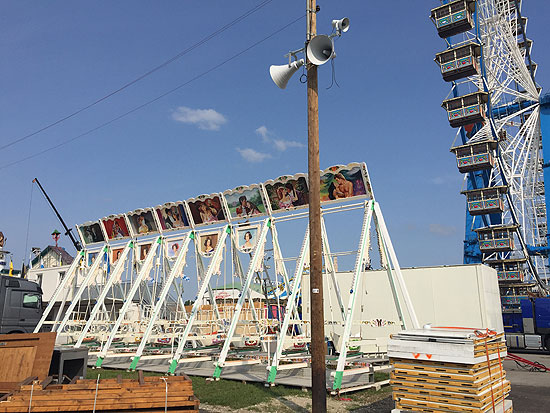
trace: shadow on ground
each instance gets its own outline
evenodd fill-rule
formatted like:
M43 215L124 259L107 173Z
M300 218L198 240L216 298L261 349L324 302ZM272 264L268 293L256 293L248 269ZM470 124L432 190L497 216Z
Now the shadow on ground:
M394 407L394 403L390 394L390 396L368 405L352 411L355 413L382 413L382 412L386 413L390 412Z

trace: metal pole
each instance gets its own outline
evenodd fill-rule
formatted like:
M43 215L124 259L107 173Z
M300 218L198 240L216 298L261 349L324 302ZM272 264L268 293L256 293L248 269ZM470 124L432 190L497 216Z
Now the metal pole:
M32 179L38 186L42 192L48 202L52 208L57 217L61 223L65 230L65 235L68 235L77 251L80 251L82 248L80 244L74 237L72 233L72 227L70 230L67 226L58 211L40 183L37 178Z
M325 358L326 350L324 328L323 290L322 269L322 248L320 198L319 130L318 107L318 80L317 67L306 60L307 71L308 136L309 223L310 239L310 273L311 305L311 363L312 385L312 412L326 412L326 373ZM316 0L307 0L307 26L306 49L309 42L316 34Z

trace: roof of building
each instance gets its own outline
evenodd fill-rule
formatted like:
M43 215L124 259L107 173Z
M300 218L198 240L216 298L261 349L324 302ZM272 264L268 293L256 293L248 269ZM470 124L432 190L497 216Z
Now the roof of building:
M32 260L32 266L35 267L35 264L39 263L41 258L45 257L48 253L52 252L60 257L61 261L61 265L67 265L71 264L74 258L62 247L54 246L49 245L37 256Z

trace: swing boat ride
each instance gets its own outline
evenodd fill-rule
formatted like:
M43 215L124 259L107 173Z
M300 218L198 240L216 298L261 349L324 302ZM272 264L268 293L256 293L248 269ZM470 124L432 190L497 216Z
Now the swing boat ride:
M96 367L115 366L135 370L144 365L162 366L167 373L206 371L217 381L233 369L262 371L267 386L302 378L310 362L311 325L307 301L309 286L308 176L300 173L220 192L110 216L76 226L83 247L56 289L34 332L49 330L57 332L57 344L73 348L88 347ZM453 0L430 11L439 36L445 40L447 49L435 55L444 81L451 83L451 90L442 104L451 127L458 129L451 150L456 155L458 171L465 174L466 218L464 264L483 263L496 270L505 322L512 320L522 298L532 294L547 295L548 288L547 209L543 168L541 122L547 114L548 102L540 98L540 89L534 78L536 67L530 56L532 41L526 38L526 19L521 16L521 0ZM373 348L373 335L388 341L388 335L421 328L364 162L333 166L321 171L322 286L327 291L325 303L327 345L334 347L326 357L331 390L338 393L372 386L375 368L388 360L384 345ZM370 301L361 284L373 270L385 270L394 319L361 320L356 315ZM330 246L355 237L359 241L353 251L333 251ZM339 261L353 263L350 277L340 277ZM343 217L347 225L329 227L333 217Z
M214 363L213 378L219 379L226 367L262 365L265 369L265 383L274 386L277 373L308 367L308 347L312 327L305 315L302 290L309 275L308 187L306 174L296 174L226 191L107 217L77 226L83 247L56 289L35 330L46 329L57 332L57 344L77 348L87 345L97 367L125 361L129 370L136 370L142 363L162 362L170 374L193 363ZM385 361L382 351L368 354L359 351L365 342L360 336L362 329L371 328L354 317L360 280L376 261L386 272L395 306L395 319L390 322L396 330L419 327L381 210L374 197L365 163L332 166L321 172L322 233L325 288L338 302L330 302L333 316L326 324L340 327L340 334L333 339L337 356L328 358L333 378L332 389L339 392L345 384L371 384L374 369L368 361ZM359 242L356 252L332 253L325 222L349 214L349 228L357 228ZM337 257L354 259L353 277L344 284L337 276ZM283 254L280 234L296 236L301 227L302 241L291 255ZM61 305L56 312L53 305L60 301ZM372 255L377 246L378 257Z

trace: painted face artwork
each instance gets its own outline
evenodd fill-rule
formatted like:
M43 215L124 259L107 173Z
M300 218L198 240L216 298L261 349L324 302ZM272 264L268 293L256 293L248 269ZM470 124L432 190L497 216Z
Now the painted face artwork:
M165 204L165 206L156 208L156 213L158 218L161 225L162 230L166 231L182 229L189 227L189 223L185 209L183 203L176 204L178 205Z
M291 176L283 176L274 181L269 181L264 184L270 203L272 211L277 212L294 209L307 206L309 202L309 193L306 178L302 176L296 178Z
M232 219L247 218L265 214L267 210L262 196L260 187L257 185L252 185L248 187L239 187L229 191L225 191L223 194L229 209L230 214Z
M222 204L219 196L215 195L216 196L204 197L198 197L201 199L187 201L195 225L201 225L225 221L226 219Z

